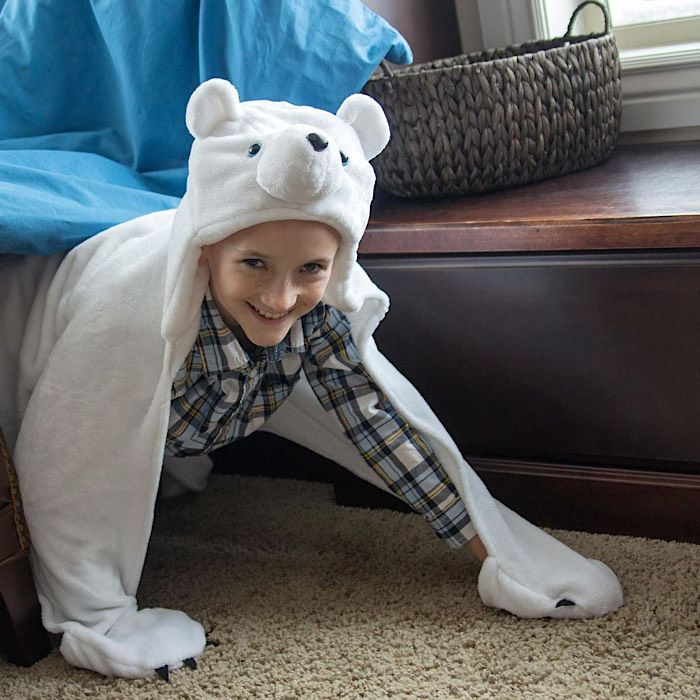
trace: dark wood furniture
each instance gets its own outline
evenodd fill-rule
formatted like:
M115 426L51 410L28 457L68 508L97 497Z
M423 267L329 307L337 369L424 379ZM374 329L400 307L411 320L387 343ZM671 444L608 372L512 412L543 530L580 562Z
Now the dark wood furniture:
M28 556L30 543L23 515L18 483L9 452L0 429L0 651L12 662L19 665L28 666L47 654L50 649L49 638L42 625L40 609L29 563Z
M380 348L421 390L465 454L495 495L540 525L700 541L700 142L668 145L618 147L610 160L595 169L540 183L471 198L435 200L405 200L378 195L359 258L375 282L389 293L393 307L375 334Z
M440 58L459 55L463 52L456 8L454 0L364 0L364 4L384 18L402 34L411 46L415 64L432 61Z
M541 526L700 542L700 143L618 147L609 161L592 170L507 191L449 200L402 200L379 194L360 251L360 260L376 283L389 293L393 306L375 334L381 351L417 385L494 495ZM213 454L219 470L325 480L335 483L338 502L347 505L401 508L400 502L312 453L268 435L257 434Z

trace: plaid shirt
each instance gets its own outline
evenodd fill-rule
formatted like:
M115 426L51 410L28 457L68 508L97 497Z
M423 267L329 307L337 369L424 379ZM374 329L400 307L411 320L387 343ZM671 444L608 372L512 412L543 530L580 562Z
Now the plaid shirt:
M346 317L334 308L321 303L295 323L285 339L277 346L256 348L249 356L222 319L209 292L203 302L199 333L192 349L173 381L170 418L165 450L167 456L184 456L205 453L250 434L260 428L291 392L303 371L323 407L334 414L347 437L351 440L367 463L383 480L394 493L425 517L438 536L454 547L459 547L476 534L462 500L431 449L393 408L382 391L363 368Z

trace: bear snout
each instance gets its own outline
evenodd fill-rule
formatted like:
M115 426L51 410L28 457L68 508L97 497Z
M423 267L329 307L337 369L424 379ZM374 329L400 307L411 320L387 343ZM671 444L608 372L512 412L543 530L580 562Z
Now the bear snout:
M295 125L276 134L265 143L257 163L256 180L263 190L275 198L294 203L309 203L317 201L334 194L342 184L344 175L339 149L334 146L330 136L316 131L310 131L309 126Z

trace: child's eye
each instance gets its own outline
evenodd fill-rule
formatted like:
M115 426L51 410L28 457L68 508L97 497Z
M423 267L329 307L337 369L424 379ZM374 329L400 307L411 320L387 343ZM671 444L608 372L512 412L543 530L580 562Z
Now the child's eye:
M303 269L305 272L314 273L322 271L323 268L317 263L308 263L303 266Z
M264 267L264 264L262 260L258 259L246 259L242 261L244 262L243 263L248 266L256 269Z

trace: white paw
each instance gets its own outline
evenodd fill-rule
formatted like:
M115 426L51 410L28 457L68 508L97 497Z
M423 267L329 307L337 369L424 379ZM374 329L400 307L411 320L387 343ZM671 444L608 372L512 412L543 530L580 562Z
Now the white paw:
M527 572L506 571L493 556L488 556L479 574L478 589L483 602L488 606L505 610L519 617L526 618L552 617L557 618L586 618L601 617L616 610L623 605L623 593L617 577L604 563L595 560L578 557L575 568L557 570L554 566L549 572L536 580L528 579Z
M144 678L155 674L158 668L158 675L167 679L168 669L180 668L184 663L191 667L197 666L193 660L201 654L206 644L205 634L202 626L180 611L157 608L139 610L127 610L106 634L101 634L76 622L65 623L61 653L70 664L95 671L104 675L134 678Z

